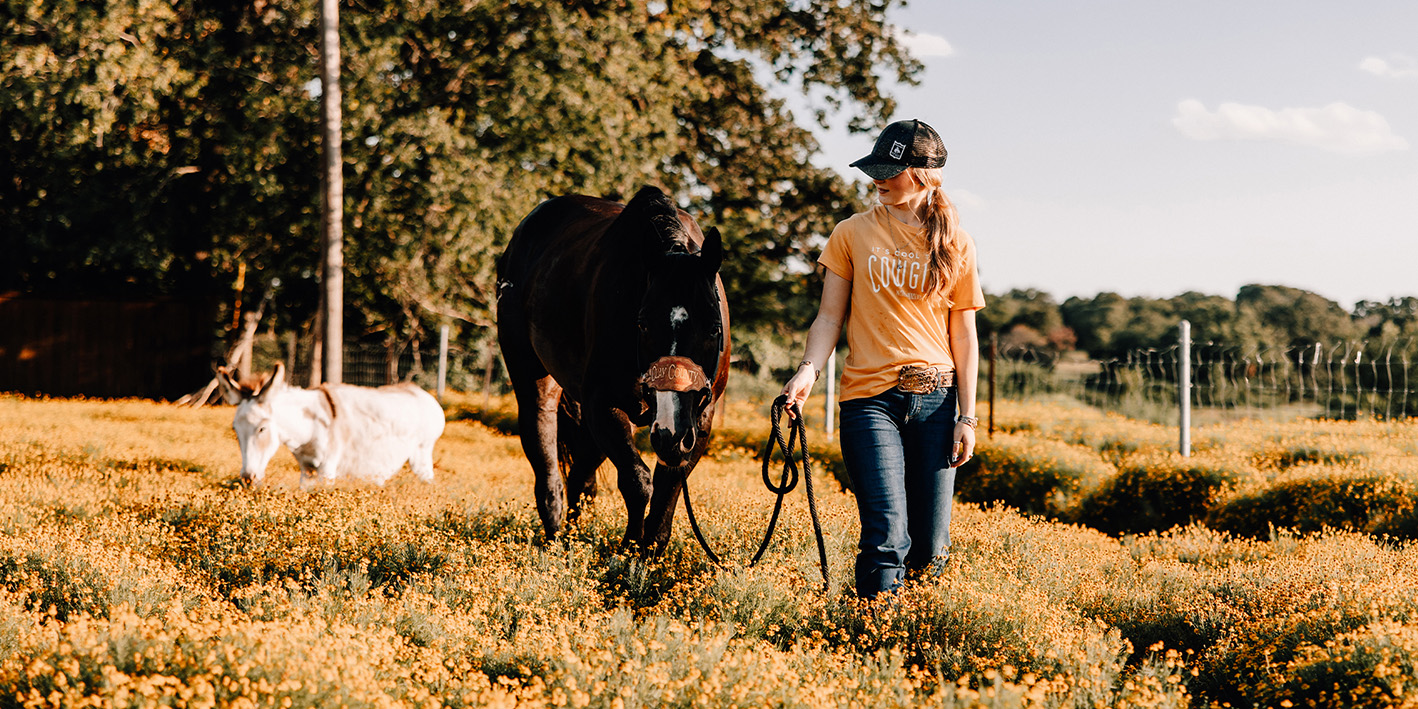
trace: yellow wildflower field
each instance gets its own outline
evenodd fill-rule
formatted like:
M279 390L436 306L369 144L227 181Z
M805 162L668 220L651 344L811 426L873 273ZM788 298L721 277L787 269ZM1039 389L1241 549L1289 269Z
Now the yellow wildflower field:
M1418 701L1418 558L1409 544L1354 531L1234 536L1198 525L1118 537L1056 519L1124 470L1164 458L1167 431L1058 404L1010 404L1013 448L1072 466L1077 484L1036 518L1002 507L957 503L951 559L942 578L910 585L891 604L860 605L849 588L857 528L854 501L831 476L834 444L813 439L819 500L833 585L823 594L803 488L790 494L778 534L761 564L746 568L773 506L753 453L768 435L766 410L743 403L727 413L714 449L690 479L694 505L712 545L729 559L723 568L709 564L680 514L669 550L659 559L642 559L619 546L625 518L610 469L600 471L600 497L562 540L545 542L533 503L530 469L507 428L509 403L457 402L436 453L436 481L425 485L405 470L382 488L344 481L301 493L294 460L282 452L260 490L236 484L239 458L228 407L189 409L145 401L40 400L0 396L0 706L540 707L759 706L1130 707L1332 705L1386 706ZM1220 431L1198 437L1198 457L1240 467L1221 494L1235 496L1308 466L1409 466L1410 428L1348 429L1298 423L1295 430ZM1325 459L1338 438L1351 458Z

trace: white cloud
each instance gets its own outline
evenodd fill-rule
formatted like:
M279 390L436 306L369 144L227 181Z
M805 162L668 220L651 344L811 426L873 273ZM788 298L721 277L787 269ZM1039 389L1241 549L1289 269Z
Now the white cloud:
M926 33L915 33L893 26L890 31L893 38L905 46L914 57L919 58L952 56L955 52L953 48L946 39L938 35Z
M1376 56L1369 56L1360 62L1359 68L1363 71L1383 77L1403 79L1408 78L1418 78L1418 60L1406 55L1398 54L1393 54L1387 59Z
M1385 118L1376 112L1360 110L1339 101L1320 108L1285 108L1277 110L1234 103L1221 103L1215 112L1209 111L1200 101L1189 99L1178 103L1178 115L1171 122L1186 137L1200 141L1239 140L1274 141L1302 145L1348 155L1362 155L1409 149L1409 142L1394 134Z

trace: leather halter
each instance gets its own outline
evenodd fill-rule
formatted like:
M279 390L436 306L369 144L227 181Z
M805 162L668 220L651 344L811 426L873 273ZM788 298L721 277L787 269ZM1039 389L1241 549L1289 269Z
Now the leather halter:
M685 392L708 388L709 383L703 369L686 356L665 356L654 361L640 378L640 383L650 389L657 391L666 391Z

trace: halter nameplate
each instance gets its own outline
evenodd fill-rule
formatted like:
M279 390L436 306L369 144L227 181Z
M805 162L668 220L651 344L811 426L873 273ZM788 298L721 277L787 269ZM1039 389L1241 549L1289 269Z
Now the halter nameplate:
M692 391L710 387L703 369L687 357L677 356L667 356L656 360L640 378L642 384L653 390L683 392Z

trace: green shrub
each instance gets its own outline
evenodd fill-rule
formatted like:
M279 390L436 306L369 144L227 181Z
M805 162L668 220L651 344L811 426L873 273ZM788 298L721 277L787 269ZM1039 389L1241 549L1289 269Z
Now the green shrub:
M1144 463L1132 463L1104 482L1081 501L1072 520L1110 534L1139 533L1165 530L1204 519L1223 491L1238 482L1242 475L1221 466L1202 464L1173 456Z
M1274 528L1284 528L1306 533L1332 528L1413 538L1418 532L1413 522L1418 504L1418 488L1406 479L1378 474L1355 474L1329 469L1318 469L1316 474L1303 474L1280 480L1266 488L1237 495L1217 505L1207 517L1206 524L1214 529L1254 538L1266 537Z
M1347 708L1411 706L1418 704L1418 627L1387 621L1373 624L1356 631L1342 634L1319 645L1306 645L1286 667L1283 682L1264 694L1262 698L1278 703L1289 700L1293 706L1332 707L1342 706Z
M979 503L1003 502L1025 513L1061 517L1082 497L1116 472L1091 448L1026 435L998 434L979 448L973 462L963 467L956 479L956 494L961 500Z

